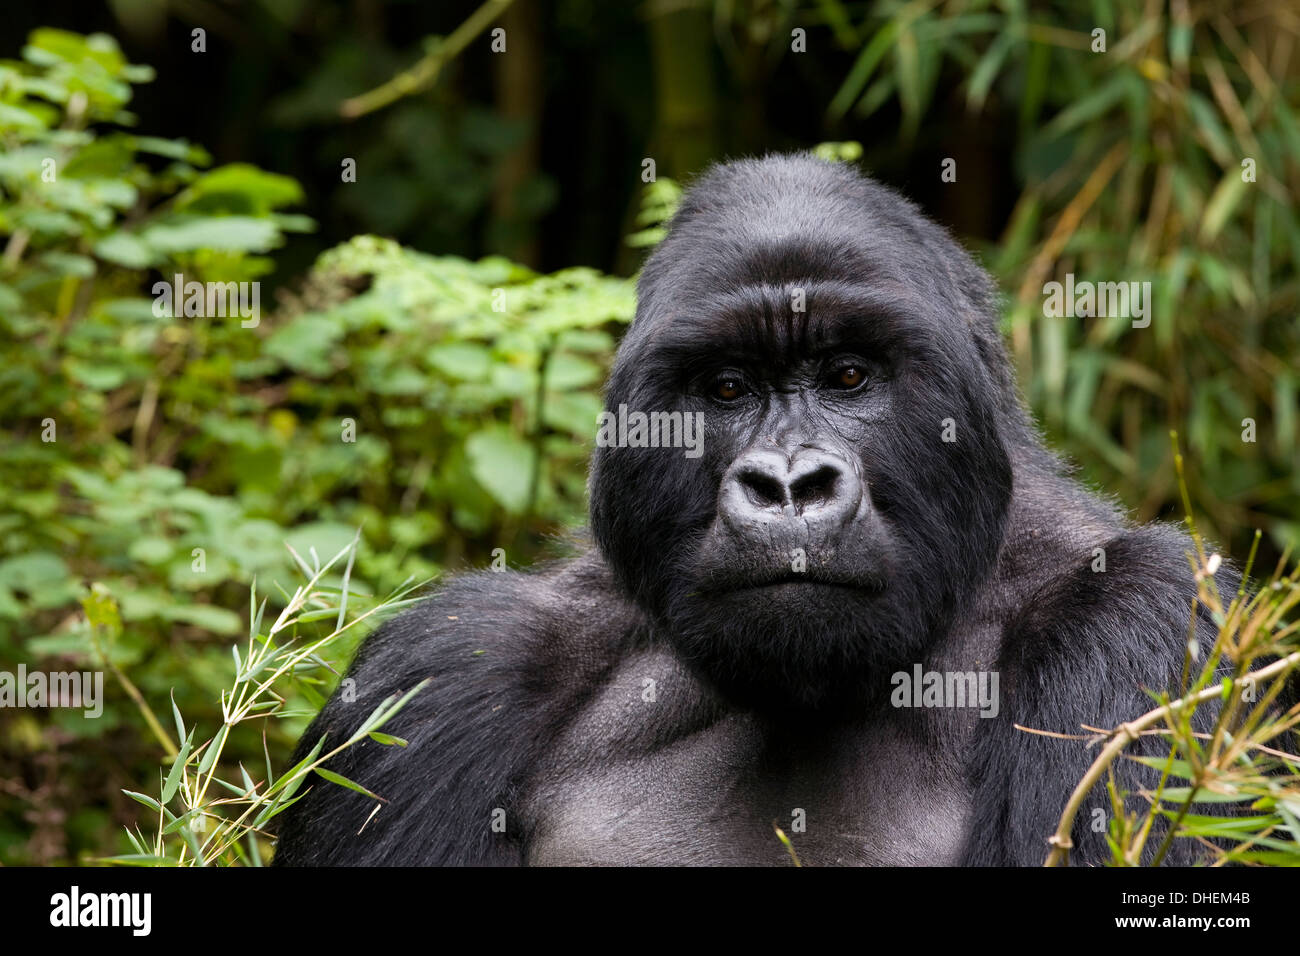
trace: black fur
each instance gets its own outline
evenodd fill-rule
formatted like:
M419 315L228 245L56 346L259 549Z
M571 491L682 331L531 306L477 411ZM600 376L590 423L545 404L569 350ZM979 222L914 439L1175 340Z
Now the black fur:
M373 800L322 781L282 817L276 864L788 863L772 822L782 825L804 863L1040 865L1066 799L1094 754L1079 743L1023 733L1014 724L1056 731L1112 725L1150 709L1145 689L1177 685L1193 596L1184 535L1164 526L1131 527L1113 505L1083 490L1041 444L1020 402L998 331L995 292L987 276L949 236L896 194L842 166L794 155L717 166L696 184L640 278L638 311L608 384L606 408L703 414L703 455L689 459L680 448L598 447L591 468L591 524L597 544L578 558L527 574L487 572L463 576L368 639L352 668L358 700L334 697L302 739L300 757L322 736L340 741L387 695L433 680L385 730L412 741L407 749L362 742L330 765L387 800L372 820ZM969 708L893 708L891 676L919 664L927 670L998 672L1001 711L990 719ZM1074 834L1076 863L1103 860L1106 842L1083 813ZM1170 862L1191 863L1197 848L1178 840ZM1093 572L1094 548L1105 549L1106 573ZM1201 616L1202 647L1213 644L1213 626Z

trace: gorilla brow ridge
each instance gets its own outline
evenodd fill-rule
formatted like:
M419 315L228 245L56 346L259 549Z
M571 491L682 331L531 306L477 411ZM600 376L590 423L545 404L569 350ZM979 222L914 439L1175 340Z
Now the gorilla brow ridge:
M739 286L711 295L689 310L682 310L651 331L645 349L661 360L688 368L731 357L770 359L772 355L811 355L838 348L861 348L875 355L893 356L905 353L929 355L935 325L927 309L902 287L884 288L834 280L808 282L805 313L789 312L790 287L767 284Z

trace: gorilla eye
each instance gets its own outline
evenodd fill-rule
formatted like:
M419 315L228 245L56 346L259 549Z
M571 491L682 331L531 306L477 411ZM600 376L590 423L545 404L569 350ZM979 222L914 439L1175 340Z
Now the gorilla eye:
M850 365L839 368L834 374L833 379L835 387L843 389L855 389L863 383L866 377L865 370L861 366Z
M745 390L742 380L736 375L723 375L714 382L713 389L713 397L721 401L728 402L733 401L742 396Z

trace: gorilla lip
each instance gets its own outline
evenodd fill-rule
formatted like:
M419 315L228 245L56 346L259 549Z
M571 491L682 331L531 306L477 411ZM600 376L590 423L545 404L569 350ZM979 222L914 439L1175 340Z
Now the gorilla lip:
M861 594L868 597L878 593L855 585L828 581L791 578L744 586L725 593L734 594L769 592L778 593L784 589L798 590L808 592L817 589L827 589L835 591Z
M712 589L717 593L730 593L757 590L792 585L813 585L871 594L875 594L883 591L883 586L867 581L854 580L846 577L804 572L788 572L778 575L733 582L728 582L728 586Z

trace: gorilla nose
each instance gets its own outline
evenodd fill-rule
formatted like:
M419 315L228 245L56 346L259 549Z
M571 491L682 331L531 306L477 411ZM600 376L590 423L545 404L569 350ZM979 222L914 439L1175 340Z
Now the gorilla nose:
M799 517L812 530L823 534L840 529L857 511L863 496L862 482L843 460L822 451L803 451L790 460L779 452L762 450L748 453L735 462L724 477L720 498L720 514L730 524L743 530L748 527L778 525Z

